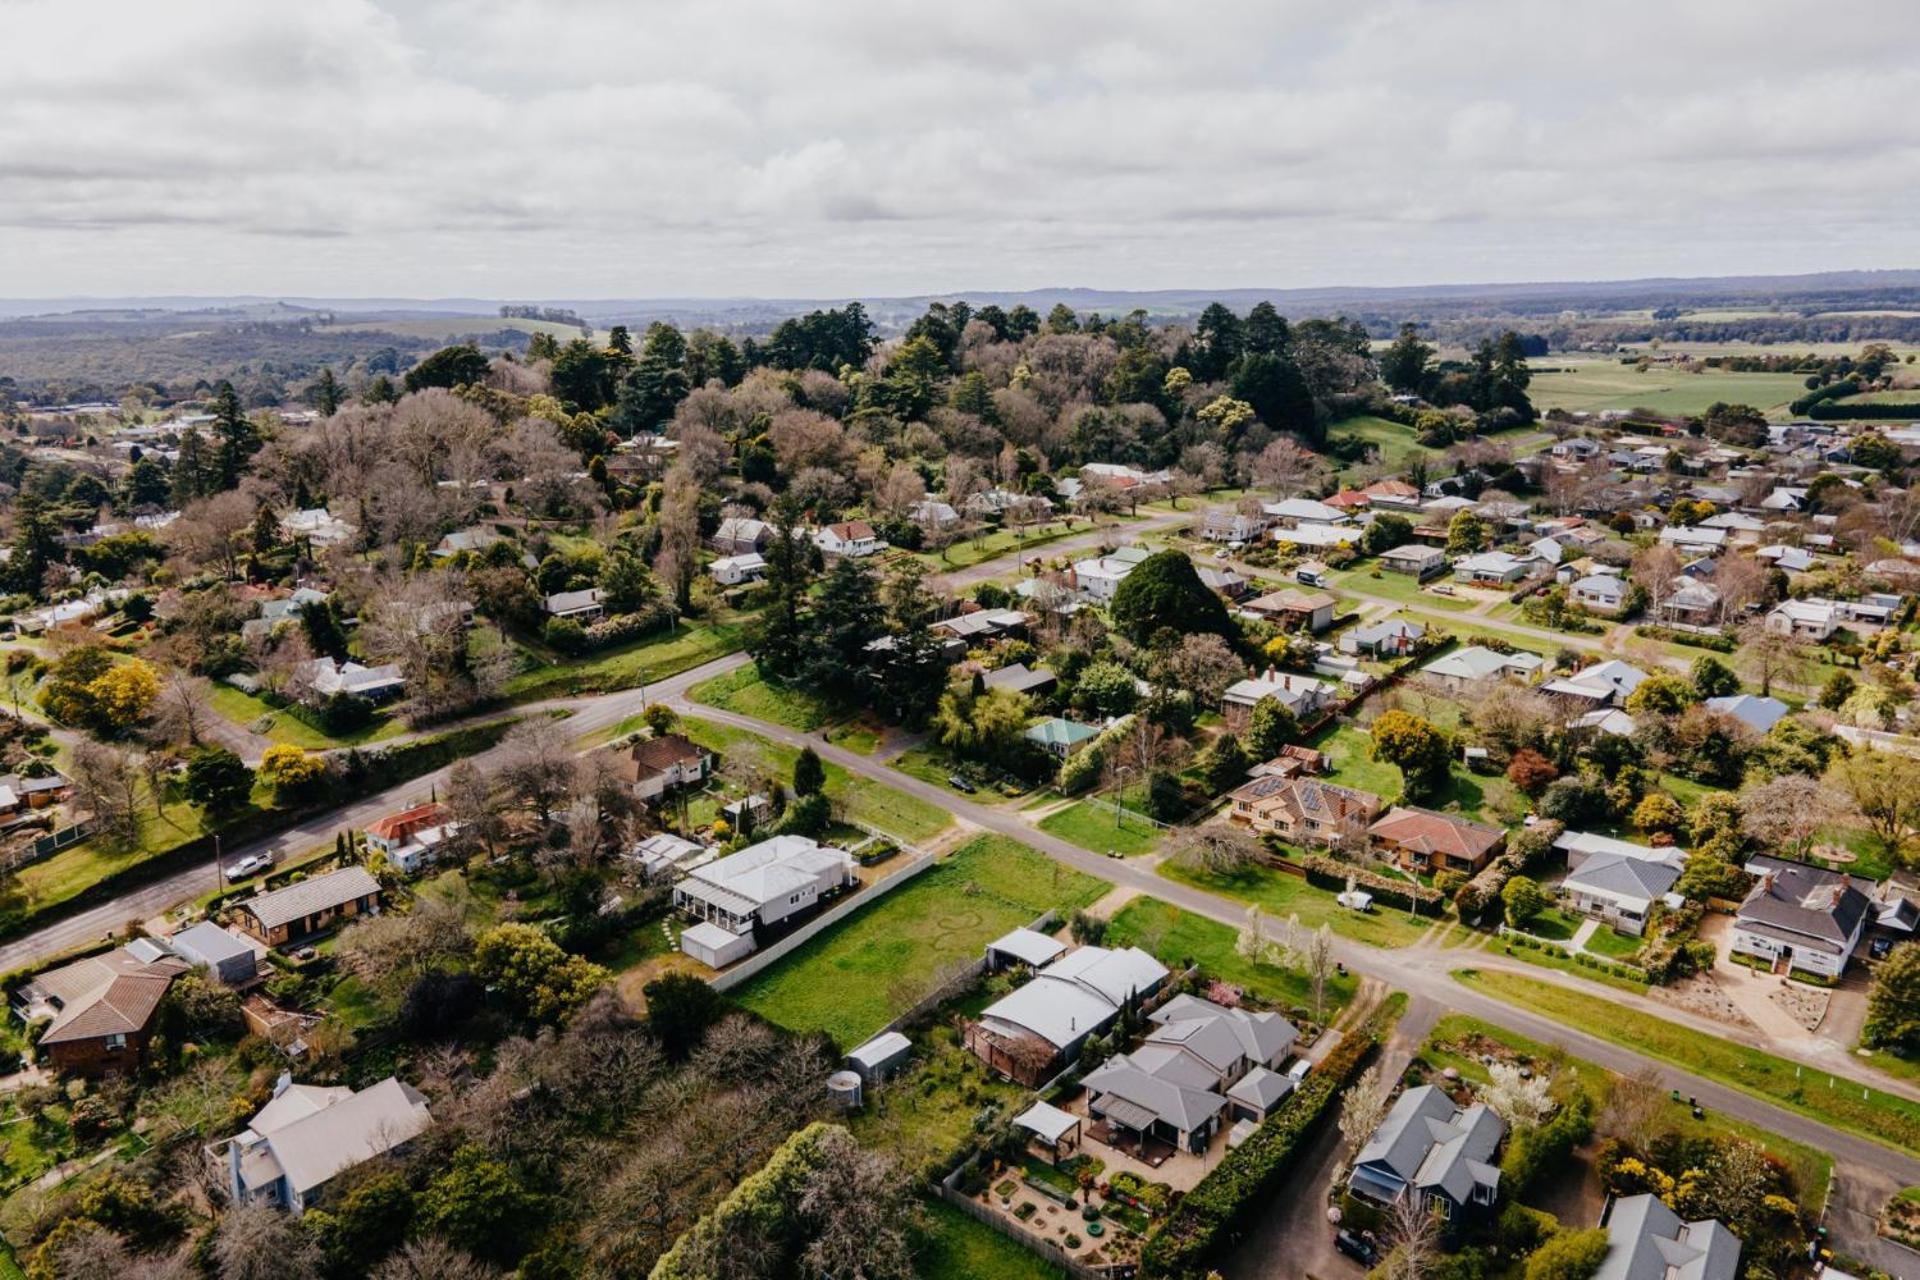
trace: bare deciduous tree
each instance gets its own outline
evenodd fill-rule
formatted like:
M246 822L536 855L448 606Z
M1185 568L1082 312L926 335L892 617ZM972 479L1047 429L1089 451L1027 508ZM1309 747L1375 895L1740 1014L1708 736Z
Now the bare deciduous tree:
M230 1207L220 1222L211 1250L220 1280L281 1280L288 1276L321 1274L324 1256L317 1240L294 1218L275 1206L251 1204Z
M534 807L541 820L545 821L560 802L567 797L574 775L574 759L568 734L559 721L541 715L523 722L508 732L503 741L505 759L500 772L501 781L515 796Z
M200 745L202 732L211 722L214 715L211 704L210 683L204 678L176 670L168 672L155 707L156 728L166 741Z
M76 808L89 812L104 832L121 841L130 841L138 836L139 791L142 775L138 758L129 752L82 737L75 746L71 766Z
M383 1261L371 1274L372 1280L497 1280L503 1273L449 1245L437 1237L428 1236L411 1240Z

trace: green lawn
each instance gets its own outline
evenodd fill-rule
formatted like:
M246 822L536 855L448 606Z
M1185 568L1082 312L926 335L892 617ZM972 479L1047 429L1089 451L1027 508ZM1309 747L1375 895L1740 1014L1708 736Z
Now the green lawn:
M1553 1062L1566 1069L1593 1094L1598 1116L1619 1077L1601 1066L1567 1055L1559 1046L1546 1046L1519 1034L1466 1015L1448 1014L1437 1023L1421 1055L1438 1067L1453 1067L1469 1080L1485 1082L1490 1076L1479 1056L1454 1051L1461 1042L1483 1038L1505 1046L1517 1053L1540 1062ZM1657 1121L1661 1129L1706 1136L1735 1136L1754 1142L1788 1165L1793 1173L1798 1202L1817 1217L1825 1204L1832 1161L1826 1153L1731 1118L1709 1113L1704 1120L1695 1121L1687 1104L1669 1100Z
M831 719L829 710L822 700L804 691L771 684L762 679L757 667L750 665L692 686L688 694L689 700L780 725L803 732L812 732Z
M1496 940L1492 945L1511 957L1536 966L1571 974L1591 982L1643 994L1647 990L1648 984L1636 978L1618 976L1577 962L1570 956L1542 948L1537 949L1515 944L1510 940Z
M1328 781L1383 797L1394 797L1402 791L1402 776L1397 766L1371 759L1371 737L1366 730L1355 724L1338 722L1307 744L1327 755L1331 767Z
M868 1092L863 1108L848 1119L848 1125L863 1146L887 1152L911 1175L943 1159L966 1141L983 1106L997 1103L1005 1114L1016 1114L1028 1091L997 1075L964 1046L959 1028L952 1021L940 1021L914 1033L915 1049L911 1067L894 1081Z
M1569 941L1583 922L1582 918L1549 906L1525 926L1525 931L1537 937L1564 943Z
M1311 885L1303 878L1264 867L1228 876L1193 872L1167 861L1158 870L1171 880L1261 906L1264 911L1283 920L1297 913L1303 926L1314 928L1327 923L1337 933L1376 947L1411 947L1436 922L1437 916L1415 917L1406 912L1378 906L1364 915L1339 906L1334 892Z
M837 763L825 762L826 792L847 819L876 828L909 842L925 841L952 824L954 815L920 799L864 779L856 779ZM695 717L687 717L680 728L695 741L724 756L732 751L756 752L783 781L790 779L799 751L751 732Z
M736 622L681 625L668 632L576 661L542 663L518 674L507 685L507 696L516 703L624 689L664 679L740 649L743 630Z
M1419 444L1412 429L1389 420L1362 414L1333 424L1328 429L1329 440L1344 436L1356 438L1379 449L1381 463L1395 471L1402 470L1415 458L1437 459L1444 451Z
M953 788L948 780L958 772L958 765L937 748L923 746L909 749L889 762L890 767L919 780L947 789L957 797L985 805L996 805L1030 794L1025 792L1009 795L993 785L976 785L976 790L969 794Z
M793 1030L824 1030L843 1047L853 1047L924 996L942 969L978 955L986 943L1052 908L1063 911L1092 903L1108 888L1105 882L1065 867L1019 843L1001 836L980 836L909 883L889 893L738 988L734 995L743 1006Z
M1043 819L1039 824L1041 830L1096 853L1118 852L1123 858L1155 852L1163 841L1164 833L1142 817L1128 814L1123 804L1118 814L1104 804L1089 799L1079 801Z
M1023 537L1008 529L996 530L979 539L967 538L938 551L918 553L918 558L935 570L948 570L968 567L1003 555L1040 547L1073 534L1089 532L1095 527L1087 521L1079 520L1070 525L1057 521L1042 525L1028 526Z
M1412 575L1383 571L1376 577L1372 576L1374 567L1371 563L1364 567L1335 571L1328 579L1331 590L1388 599L1402 604L1450 612L1471 610L1478 602L1476 598L1465 596L1450 596L1423 589ZM1451 582L1450 576L1429 579L1427 586Z
M1590 936L1584 945L1588 951L1615 959L1624 959L1637 953L1644 943L1642 938L1621 933L1609 926L1603 925Z
M919 1280L1065 1280L1065 1273L999 1232L940 1200L929 1201L926 1210L926 1236L916 1260Z
M1455 979L1486 993L1810 1117L1828 1125L1910 1152L1920 1153L1920 1103L1824 1073L1808 1070L1790 1061L1621 1006L1609 1000L1520 975L1467 969L1456 971Z
M1711 369L1695 374L1672 366L1654 365L1643 371L1614 360L1577 360L1555 358L1557 368L1534 373L1527 393L1539 411L1560 408L1576 411L1643 408L1666 414L1701 414L1715 402L1744 403L1766 411L1783 410L1790 401L1806 393L1802 375L1785 373L1742 373Z
M209 701L216 714L242 727L261 732L274 741L315 751L377 742L404 734L408 727L396 717L382 716L361 729L345 735L331 735L300 719L284 708L276 708L264 700L225 683L213 683L209 689Z
M1238 930L1153 898L1141 897L1128 902L1109 924L1105 944L1112 946L1138 945L1172 967L1189 961L1198 963L1209 977L1232 983L1283 1008L1312 1010L1313 999L1310 979L1299 970L1247 961L1236 952ZM1351 975L1328 980L1322 1021L1328 1021L1352 999L1358 980Z

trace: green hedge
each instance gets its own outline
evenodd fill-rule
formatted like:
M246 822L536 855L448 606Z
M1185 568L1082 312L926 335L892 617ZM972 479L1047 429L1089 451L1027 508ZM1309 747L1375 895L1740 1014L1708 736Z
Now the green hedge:
M1811 406L1807 411L1807 416L1817 421L1836 420L1861 420L1906 421L1920 419L1920 403L1846 403L1824 402Z
M1440 913L1447 896L1435 888L1391 877L1319 854L1308 854L1302 860L1307 880L1318 887L1343 891L1349 878L1384 904L1411 911Z
M1141 1252L1140 1269L1143 1276L1175 1280L1204 1275L1252 1218L1267 1211L1294 1163L1377 1045L1371 1026L1348 1035L1330 1051L1275 1113L1188 1193Z
M1735 638L1718 633L1699 633L1648 624L1642 624L1635 627L1635 634L1643 637L1725 653L1734 652L1739 645Z

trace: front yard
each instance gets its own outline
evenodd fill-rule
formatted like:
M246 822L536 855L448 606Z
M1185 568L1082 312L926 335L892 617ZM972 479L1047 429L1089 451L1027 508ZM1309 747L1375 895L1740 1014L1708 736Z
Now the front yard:
M1336 933L1379 948L1413 946L1427 931L1446 917L1433 915L1415 916L1406 912L1378 906L1363 914L1340 906L1333 891L1313 886L1305 878L1264 867L1229 875L1191 871L1168 862L1159 868L1161 874L1172 880L1257 905L1282 921L1297 913L1302 925L1312 929L1328 923Z
M1130 814L1123 805L1117 811L1091 799L1083 799L1046 817L1038 824L1041 830L1096 853L1116 852L1125 858L1156 852L1164 838L1164 832L1142 816Z
M1173 969L1189 961L1198 964L1208 977L1236 985L1256 997L1288 1011L1313 1009L1312 983L1305 973L1295 969L1250 961L1237 954L1238 930L1150 897L1138 897L1127 903L1109 922L1105 944L1114 947L1139 946ZM1331 1022L1353 998L1359 981L1349 974L1328 979L1321 1022Z

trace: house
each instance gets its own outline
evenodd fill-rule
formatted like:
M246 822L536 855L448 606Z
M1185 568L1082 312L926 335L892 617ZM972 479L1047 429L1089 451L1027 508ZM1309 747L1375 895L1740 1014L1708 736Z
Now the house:
M273 1096L243 1131L214 1149L216 1156L224 1156L233 1204L280 1206L297 1217L324 1200L327 1184L340 1174L367 1161L400 1150L431 1126L432 1118L425 1096L392 1076L357 1092L346 1086L299 1085L283 1074L276 1084Z
M249 987L262 978L256 949L229 931L210 921L201 921L164 939L166 947L187 964L196 969L203 969L223 985L237 989Z
M1733 545L1757 545L1768 526L1766 522L1749 515L1738 512L1725 512L1701 521L1699 527L1706 529L1717 529L1726 531L1729 543Z
M1349 630L1339 638L1338 649L1344 653L1385 658L1403 656L1414 651L1425 636L1426 628L1424 624L1400 618L1389 618L1381 622L1363 625Z
M814 537L814 542L824 555L832 557L861 558L877 554L887 549L888 543L878 538L870 523L860 520L835 523L819 530Z
M1534 561L1521 559L1502 551L1491 551L1465 557L1454 563L1454 580L1479 586L1494 587L1510 585L1526 577Z
M0 776L0 814L41 810L68 800L72 794L72 781L42 760L28 761L28 766L44 769L44 773L31 776L19 773Z
M1386 479L1369 484L1359 491L1371 506L1393 508L1404 510L1418 510L1422 496L1419 489L1406 481L1397 479Z
M1024 636L1032 620L1028 614L1018 609L975 609L931 624L928 629L939 635L950 636L966 642Z
M783 833L691 870L673 887L674 906L700 923L683 932L681 950L716 969L756 949L755 930L776 925L809 911L857 884L855 859L844 850L821 845L807 836Z
M1302 524L1337 525L1349 523L1352 518L1345 510L1316 500L1301 498L1292 498L1273 503L1264 504L1262 510L1267 517L1290 527Z
M1390 1207L1411 1196L1417 1207L1454 1221L1491 1208L1497 1199L1500 1173L1496 1158L1506 1127L1495 1111L1478 1101L1462 1109L1438 1086L1424 1085L1404 1091L1356 1157L1348 1188L1356 1197Z
M1576 579L1568 589L1569 600L1593 613L1608 615L1616 614L1622 607L1628 590L1626 582L1616 573L1595 573Z
M1202 527L1202 538L1208 541L1227 543L1243 543L1257 541L1267 530L1270 520L1263 514L1251 514L1225 509L1211 509L1205 515Z
M936 532L947 530L960 522L959 512L946 502L926 497L908 511L908 519L925 529Z
M1686 1223L1655 1195L1641 1194L1608 1200L1598 1224L1608 1232L1608 1248L1589 1280L1737 1280L1742 1242L1721 1221L1710 1219Z
M1618 660L1608 660L1587 666L1570 676L1548 682L1543 689L1585 709L1601 706L1619 706L1647 677L1647 673L1632 665Z
M1823 977L1838 977L1844 971L1874 915L1871 883L1837 872L1768 855L1756 855L1743 868L1758 879L1736 914L1730 950L1771 962L1776 970L1799 969Z
M1021 494L1001 488L994 488L972 495L964 505L970 513L983 517L1004 516L1010 513L1023 513L1034 518L1040 518L1052 514L1053 502L1044 496Z
M1704 705L1711 710L1730 716L1756 733L1766 734L1790 713L1790 708L1781 700L1768 696L1739 694L1706 699Z
M716 559L707 566L710 574L718 585L731 586L758 581L764 577L768 566L763 556L755 551Z
M1480 646L1469 646L1443 655L1419 668L1423 674L1453 694L1466 693L1488 680L1497 679L1530 682L1546 667L1546 660L1538 655L1524 651L1502 653Z
M1025 663L1015 663L984 674L983 682L987 689L1008 689L1015 692L1036 696L1050 692L1057 683L1055 673L1045 667L1029 669Z
M1668 526L1660 530L1659 541L1685 553L1711 555L1723 550L1729 540L1728 530L1698 526Z
M1247 579L1232 567L1219 567L1203 563L1195 566L1197 574L1204 586L1230 601L1239 599L1250 588Z
M1100 734L1099 728L1058 717L1047 717L1027 727L1023 736L1060 759L1067 758Z
M1245 728L1253 709L1262 699L1271 697L1280 703L1298 720L1305 720L1333 701L1335 694L1333 685L1309 677L1279 672L1270 668L1262 676L1240 680L1229 687L1223 694L1222 709L1229 731L1237 733Z
M1477 872L1505 842L1507 832L1503 829L1419 808L1396 806L1367 829L1376 849L1392 857L1399 865L1413 872L1451 870L1469 873Z
M1385 571L1410 575L1421 581L1443 574L1450 566L1443 548L1416 543L1408 543L1381 553L1378 560Z
M333 516L324 507L291 512L282 517L280 524L283 535L291 540L305 540L313 546L326 547L345 543L354 537L356 530L354 526Z
M738 555L763 551L773 535L773 527L762 520L745 517L728 517L720 522L711 541L715 549L726 555Z
M96 956L88 957L37 975L13 994L16 1012L27 1022L49 1019L37 1043L57 1072L91 1077L131 1074L142 1065L160 1003L176 977L188 971L190 965L147 938Z
M1721 613L1722 593L1712 582L1684 574L1673 580L1669 594L1661 601L1658 612L1660 619L1670 625L1682 627L1701 628L1713 626Z
M1841 625L1840 611L1834 601L1808 598L1784 600L1766 615L1764 625L1769 632L1817 642L1830 638Z
M1580 913L1599 918L1621 932L1637 936L1643 934L1654 902L1679 905L1673 891L1684 867L1685 851L1670 846L1654 848L1585 832L1564 832L1553 844L1568 855L1570 871L1559 888L1568 905Z
M651 801L679 788L698 786L709 777L715 761L711 752L678 732L639 739L624 751L615 753L615 770L637 798Z
M446 559L462 553L481 554L494 545L508 540L505 536L492 529L482 526L473 526L446 534L430 553L433 558Z
M1763 511L1782 513L1800 512L1808 495L1808 489L1800 487L1776 486L1759 502L1758 507Z
M1331 627L1337 602L1333 596L1323 591L1302 591L1294 587L1287 587L1242 604L1241 610L1256 617L1270 620L1287 629L1301 629L1317 633Z
M427 803L385 816L369 824L365 832L367 846L382 853L397 870L410 875L437 861L442 847L458 832L459 827L445 807L437 803Z
M705 846L669 832L659 832L639 840L627 854L627 858L639 865L644 876L651 881L670 872L685 870L700 861L711 860L712 851Z
M373 703L389 701L405 693L406 682L397 663L371 667L349 660L341 664L327 655L301 664L296 673L296 683L303 685L315 700L324 700L337 696L346 696Z
M271 948L311 936L340 921L378 913L382 891L378 882L365 867L357 863L236 902L232 907L235 927Z
M1024 1085L1036 1086L1073 1060L1089 1037L1103 1033L1117 1018L1122 1008L1157 992L1169 971L1148 953L1134 946L1120 950L1085 945L1045 965L1027 982L986 1008L965 1030L965 1046L989 1066Z
M1112 600L1119 586L1143 558L1116 553L1077 562L1072 565L1070 583L1085 599L1098 604L1104 604Z
M263 601L258 617L242 623L242 637L249 640L270 635L281 625L298 621L307 606L324 604L329 598L329 593L302 586L284 598Z
M1381 798L1368 793L1304 777L1269 774L1251 779L1230 794L1230 819L1244 823L1257 833L1275 835L1292 842L1320 846L1331 845L1364 833L1380 808Z
M598 587L550 594L543 600L543 611L547 617L556 619L564 618L587 624L604 616L603 593Z
M1291 527L1276 528L1270 531L1270 538L1276 545L1306 548L1329 549L1351 545L1360 539L1362 531L1357 525L1349 524L1340 525L1311 522L1304 522Z

